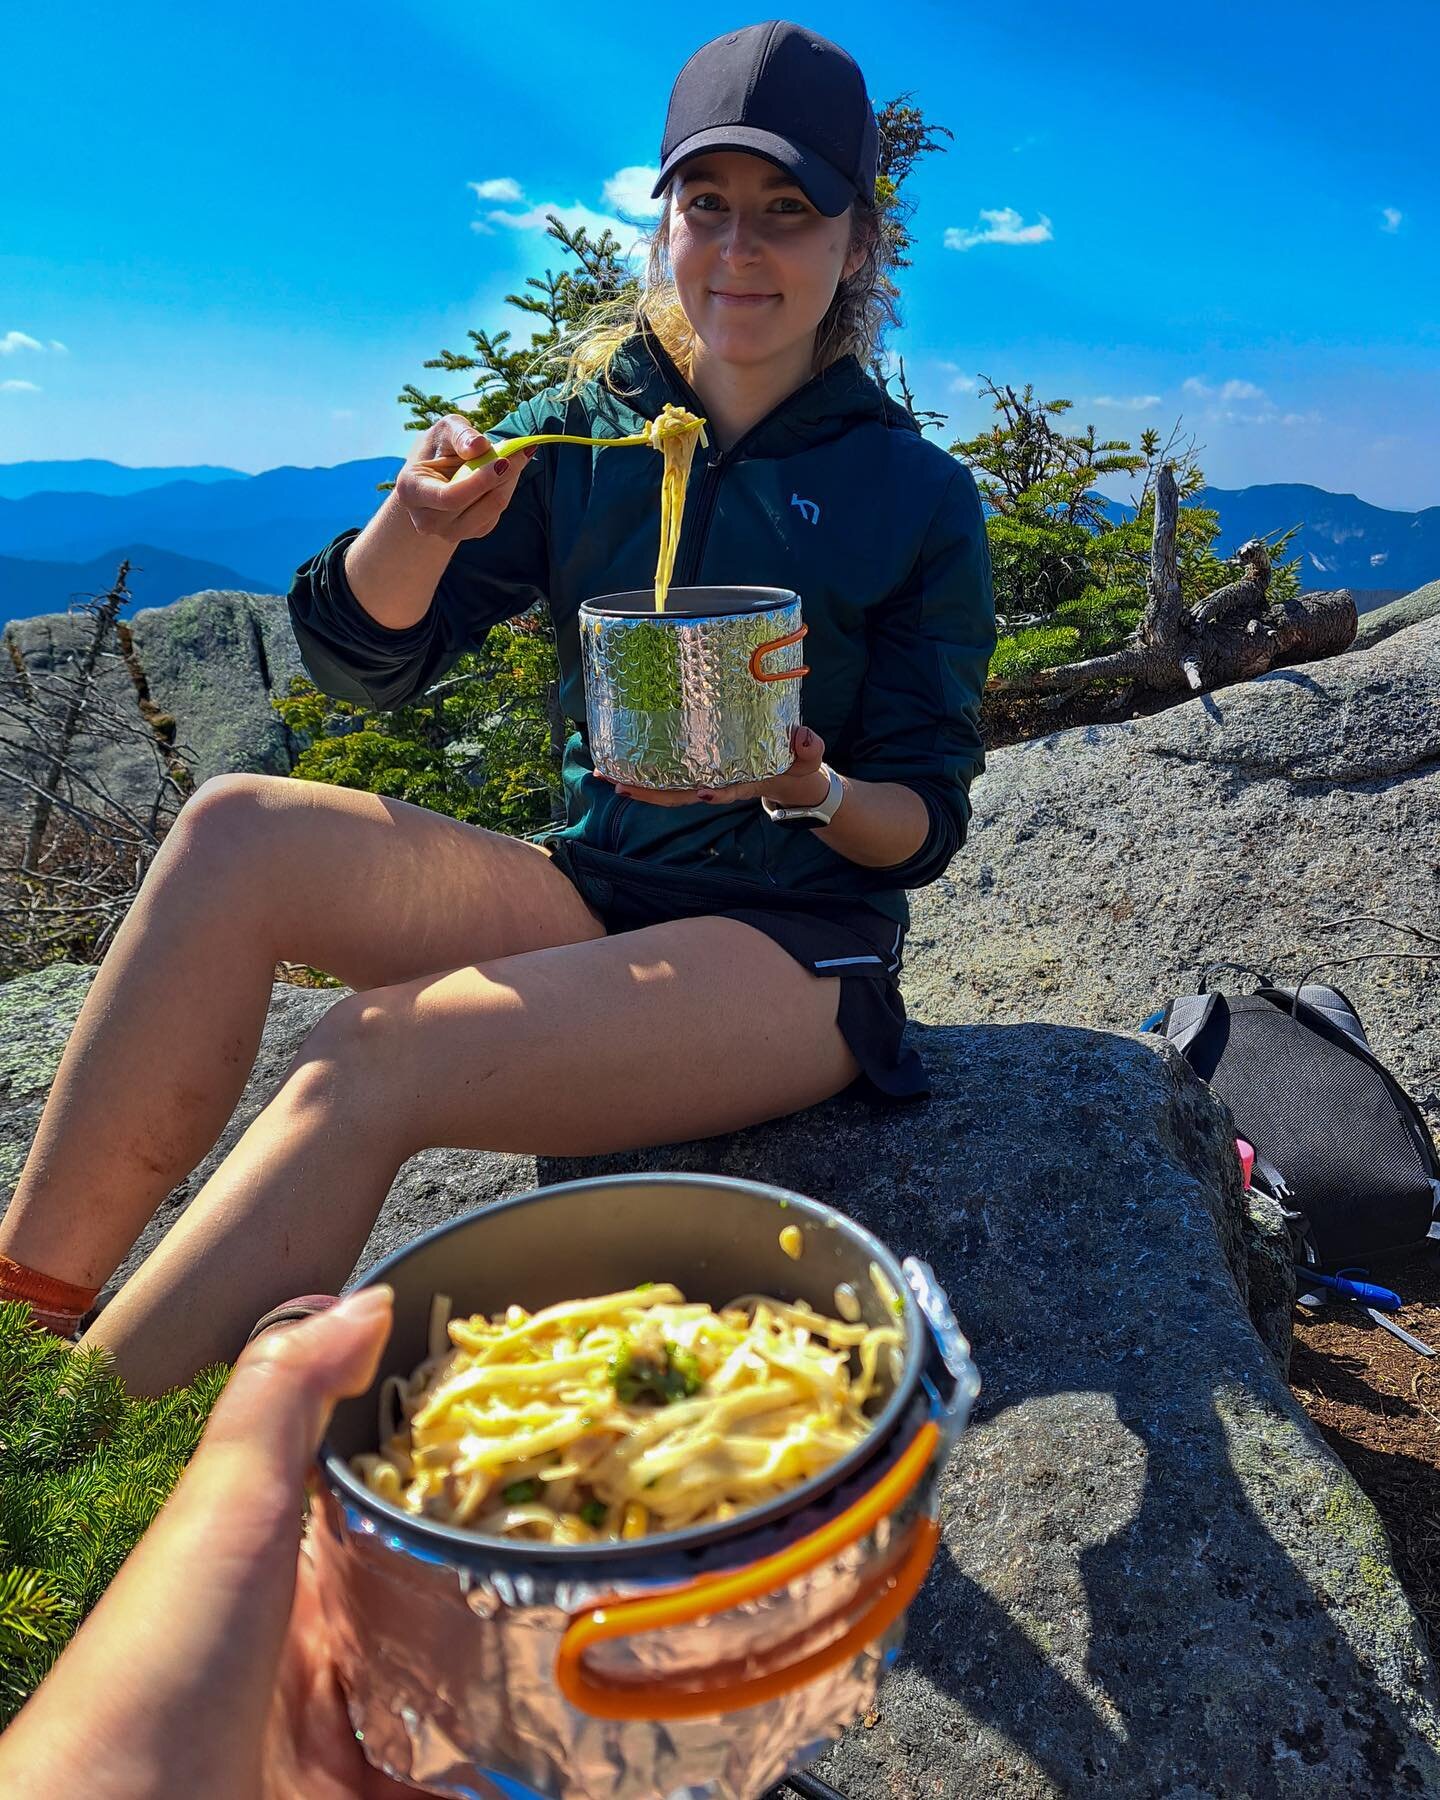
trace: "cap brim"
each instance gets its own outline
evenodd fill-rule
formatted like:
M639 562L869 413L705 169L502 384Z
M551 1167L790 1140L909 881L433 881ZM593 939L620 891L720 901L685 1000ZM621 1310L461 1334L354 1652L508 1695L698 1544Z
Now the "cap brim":
M666 183L682 162L705 150L730 150L762 156L792 176L818 210L825 216L839 216L856 196L854 185L822 156L775 134L758 128L737 125L706 128L680 143L665 161L650 197L658 199Z

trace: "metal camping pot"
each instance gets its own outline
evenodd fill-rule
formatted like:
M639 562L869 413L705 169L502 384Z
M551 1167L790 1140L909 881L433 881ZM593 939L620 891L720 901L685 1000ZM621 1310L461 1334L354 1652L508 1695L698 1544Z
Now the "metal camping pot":
M806 632L798 594L780 588L709 586L670 589L664 612L656 612L651 588L607 595L582 603L579 618L590 748L596 769L615 780L653 788L683 789L758 781L783 772L792 763L791 736L800 721L800 679L808 672L798 647Z
M444 1224L374 1266L355 1285L387 1280L395 1289L395 1325L371 1390L338 1406L322 1449L308 1551L314 1560L352 1722L372 1765L437 1794L489 1800L748 1800L812 1759L871 1703L938 1542L936 1481L979 1388L967 1346L928 1267L909 1258L903 1265L868 1231L828 1206L757 1182L688 1174L644 1174L569 1181ZM901 1326L904 1344L882 1373L871 1433L844 1458L789 1493L723 1523L606 1545L565 1546L488 1536L411 1515L379 1498L349 1468L349 1457L377 1448L379 1385L390 1374L408 1375L427 1356L433 1299L449 1295L454 1316L538 1308L658 1279L674 1281L688 1298L720 1306L754 1292L805 1302L834 1316L837 1285L848 1285L868 1323ZM786 1225L800 1227L804 1254L792 1261L778 1242Z

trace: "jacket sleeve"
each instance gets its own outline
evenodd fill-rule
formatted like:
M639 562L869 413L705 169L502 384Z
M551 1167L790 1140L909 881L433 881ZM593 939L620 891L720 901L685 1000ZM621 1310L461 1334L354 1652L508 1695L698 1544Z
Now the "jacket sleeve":
M860 779L903 783L921 794L931 823L926 840L908 861L883 872L892 884L913 889L938 879L965 840L970 815L969 784L986 767L980 724L981 696L997 637L989 550L981 502L970 470L958 462L908 579L868 614L869 661L861 695L859 729L847 770Z
M363 609L350 587L344 569L344 552L362 528L352 527L339 534L296 571L287 598L292 628L305 668L321 692L386 711L409 702L436 682L468 650L477 647L494 624L520 613L548 595L549 539L546 469L537 457L518 475L515 492L493 532L457 545L425 616L398 631L382 625ZM517 407L485 434L497 441L541 429L536 418L546 394Z

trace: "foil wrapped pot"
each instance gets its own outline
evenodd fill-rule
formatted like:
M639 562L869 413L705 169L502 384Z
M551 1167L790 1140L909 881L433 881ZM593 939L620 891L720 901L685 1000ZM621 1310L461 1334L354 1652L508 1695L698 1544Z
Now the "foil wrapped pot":
M606 595L581 604L579 622L590 748L596 769L615 780L653 788L683 789L764 780L791 766L791 735L800 722L801 640L805 634L799 596L781 588L713 586L670 589L664 612L656 612L652 589Z
M366 1272L357 1285L385 1280L395 1288L395 1326L370 1392L339 1405L322 1448L307 1550L314 1560L352 1722L372 1765L435 1794L484 1800L750 1800L813 1758L870 1704L899 1643L904 1613L935 1555L937 1479L979 1387L967 1346L928 1267L909 1258L903 1265L865 1229L826 1205L760 1183L700 1175L646 1174L565 1182L442 1225ZM871 1404L873 1430L842 1459L789 1492L721 1523L614 1543L558 1545L464 1531L390 1506L350 1470L349 1457L378 1447L378 1386L389 1373L407 1376L427 1356L433 1298L449 1295L454 1316L548 1306L649 1281L674 1281L690 1300L722 1306L751 1293L803 1301L833 1316L842 1283L871 1324L900 1325L904 1337ZM800 1228L804 1253L792 1260L778 1241L787 1225Z

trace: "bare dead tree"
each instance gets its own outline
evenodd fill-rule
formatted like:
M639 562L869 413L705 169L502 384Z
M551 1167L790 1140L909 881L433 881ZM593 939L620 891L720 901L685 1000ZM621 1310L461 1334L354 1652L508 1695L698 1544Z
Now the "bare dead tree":
M894 379L898 380L901 402L910 413L922 431L932 425L938 427L944 425L950 415L930 409L917 409L914 395L908 383L903 357L898 358L898 375L886 373L879 357L874 357L870 364L870 374L888 394L890 381Z
M1155 513L1145 612L1130 644L1116 651L1009 680L991 679L986 691L1008 695L1067 691L1091 682L1132 683L1154 690L1184 689L1194 693L1250 678L1271 668L1335 654L1354 641L1358 621L1354 598L1348 591L1295 597L1270 606L1267 595L1272 570L1268 548L1258 539L1241 546L1232 560L1240 566L1238 576L1191 611L1181 596L1176 539L1180 496L1171 464L1161 465L1155 482Z
M0 664L0 979L64 958L98 962L134 899L169 826L195 784L188 747L173 743L173 723L138 692L128 665L128 634L117 614L128 597L125 561L110 592L77 608L94 622L79 651L53 670L27 668L12 634L6 633L7 656ZM118 661L123 667L123 684L101 679ZM123 792L106 770L126 770Z
M106 640L111 635L117 615L130 596L125 584L130 566L128 558L122 562L114 586L92 611L93 629L79 662L78 677L58 723L53 749L46 759L35 796L21 863L22 871L34 869L66 759L84 714L93 697L96 667Z

